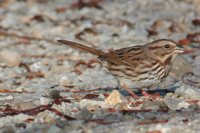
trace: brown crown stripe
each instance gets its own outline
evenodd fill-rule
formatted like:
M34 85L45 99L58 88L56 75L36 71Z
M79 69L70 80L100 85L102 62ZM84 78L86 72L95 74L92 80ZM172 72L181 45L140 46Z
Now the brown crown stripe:
M149 46L151 47L147 47L151 50L157 49L162 47L160 46Z

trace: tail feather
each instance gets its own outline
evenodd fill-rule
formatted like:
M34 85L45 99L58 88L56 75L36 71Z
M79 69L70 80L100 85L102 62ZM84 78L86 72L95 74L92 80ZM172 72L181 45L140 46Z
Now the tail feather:
M90 47L84 45L74 42L66 40L57 40L57 42L70 46L70 47L79 49L83 51L85 51L98 56L101 56L105 54L104 52Z

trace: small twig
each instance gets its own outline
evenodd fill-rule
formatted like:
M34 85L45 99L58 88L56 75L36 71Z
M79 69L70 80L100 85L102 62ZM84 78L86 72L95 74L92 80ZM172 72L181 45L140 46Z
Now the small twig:
M87 1L81 0L77 0L79 1L71 5L72 8L76 8L80 9L86 7L94 7L100 9L102 9L100 5L98 4L103 0L91 0Z
M62 92L69 92L76 93L80 93L91 92L98 91L102 88L99 88L95 89L87 90L83 89L79 90L72 89L66 90L62 90Z
M48 110L55 113L57 115L67 120L74 120L76 119L72 117L64 114L57 110L58 109L52 108L52 107L54 103L54 101L52 104L46 105L41 105L35 108L30 109L26 110L24 110L20 111L9 108L2 110L4 109L0 109L1 114L0 115L0 119L1 117L12 116L17 115L21 113L29 115L36 115L41 112L45 112L43 111Z
M55 41L45 38L40 38L32 36L19 35L15 33L11 33L4 31L0 31L0 36L7 36L19 38L30 40L32 40L43 41L41 40L46 41L52 43L57 43Z
M29 91L21 90L23 91L12 90L4 89L0 89L0 93L34 93L34 91Z
M168 122L168 120L148 120L150 121L144 120L146 121L139 122L136 124L141 125L154 124L163 124Z
M150 109L145 109L141 110L121 110L118 112L124 113L122 114L126 114L139 113L147 113L153 111ZM161 109L157 110L157 112L159 112L168 113L169 109Z

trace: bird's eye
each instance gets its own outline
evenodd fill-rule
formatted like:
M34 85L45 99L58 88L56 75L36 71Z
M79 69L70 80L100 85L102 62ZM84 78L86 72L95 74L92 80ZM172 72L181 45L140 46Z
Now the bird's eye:
M169 49L171 47L167 44L165 45L164 46L165 49Z

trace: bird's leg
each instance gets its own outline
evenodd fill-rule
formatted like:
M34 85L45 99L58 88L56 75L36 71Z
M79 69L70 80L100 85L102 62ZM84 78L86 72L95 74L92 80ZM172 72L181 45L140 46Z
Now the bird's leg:
M122 83L121 84L121 85L125 91L126 91L135 99L139 99L139 95L138 97L126 84Z

